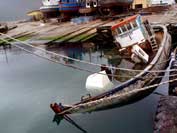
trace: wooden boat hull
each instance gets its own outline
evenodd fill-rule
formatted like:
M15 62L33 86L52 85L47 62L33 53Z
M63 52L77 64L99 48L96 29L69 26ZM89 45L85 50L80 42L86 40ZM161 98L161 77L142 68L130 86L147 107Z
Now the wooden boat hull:
M60 14L58 5L52 5L50 6L42 6L40 9L40 10L46 18L55 18L59 16Z
M59 8L58 5L53 5L55 6L44 6L40 7L40 11L44 13L55 12L59 12Z
M128 6L132 4L133 0L100 0L99 3L100 6L102 7L106 7L119 6Z
M169 35L165 26L159 26L161 25L158 26L154 26L154 27L163 29L164 35L163 39L156 55L151 62L143 71L133 78L116 87L115 89L106 93L91 99L69 106L62 111L62 112L58 114L61 115L76 113L90 112L117 105L121 105L126 104L135 99L139 97L141 97L151 93L155 88L155 87L147 89L143 88L143 87L156 83L161 81L161 78L156 77L160 74L158 73L150 73L147 71L154 70L163 70L166 68L167 62L163 62L169 59L169 55L171 47L171 36ZM161 76L164 73L160 73Z
M84 5L76 2L77 3L59 3L59 11L62 13L75 13L79 12L79 9L83 7L84 7Z

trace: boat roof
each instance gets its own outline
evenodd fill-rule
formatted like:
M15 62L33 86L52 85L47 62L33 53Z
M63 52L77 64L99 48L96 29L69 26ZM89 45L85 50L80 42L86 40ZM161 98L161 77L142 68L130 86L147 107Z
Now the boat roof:
M125 24L135 20L139 15L136 15L129 17L125 19L122 21L121 21L117 24L112 26L111 29L114 30L119 27L123 26Z

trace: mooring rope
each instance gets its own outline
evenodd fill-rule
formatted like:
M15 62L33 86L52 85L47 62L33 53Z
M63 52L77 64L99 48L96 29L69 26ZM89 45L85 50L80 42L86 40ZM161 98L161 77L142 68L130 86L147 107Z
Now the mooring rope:
M158 84L155 84L144 87L143 88L135 89L121 93L118 93L114 95L114 94L111 96L110 97L112 100L114 98L126 96L133 93L137 93L141 91L145 91L159 86L162 85L175 82L176 80L177 82L177 78L175 78L175 79L162 82ZM89 101L88 103L82 103L77 105L73 105L71 108L64 111L58 114L58 115L62 115L75 109L79 107L77 106L83 106L85 104L90 104L91 102L95 102L95 103L99 101L99 100L103 100L102 101L107 98L109 98L109 95L108 97L104 97L93 101Z
M87 64L100 67L102 66L101 64L97 64L95 63L89 62L82 60L76 59L63 55L49 51L42 48L36 47L28 43L21 41L10 36L2 33L0 33L0 35L3 35L11 39L21 43L22 44L23 44L32 48L37 49L46 53L57 56L67 59L81 63ZM141 72L144 70L138 70L123 68L116 67L110 66L104 66L107 67L113 70L120 70L124 71L137 72ZM146 72L150 72L157 73L166 72L166 70L150 70ZM176 69L172 70L174 69L168 71L177 71ZM10 44L14 45L14 43L12 43ZM168 63L169 58L167 61ZM3 40L2 37L1 40ZM10 43L9 41L7 42Z
M47 57L43 56L42 56L38 54L24 48L20 46L15 44L14 42L13 45L14 46L27 52L38 57L49 60L49 61L59 64L69 67L73 68L74 69L78 69L78 70L90 73L96 73L98 74L111 76L117 78L115 77L122 78L135 78L136 76L138 73L136 73L136 75L128 76L130 75L125 76L116 74L106 74L91 70L82 68L77 66L75 66L68 64L63 63L57 60L52 59L46 56ZM173 77L177 76L177 74L170 74L172 75L157 76L156 77L156 78L169 77ZM4 42L9 43L7 40L3 39L2 39Z
M147 86L142 88L136 89L131 90L126 92L118 93L114 95L114 94L111 96L110 96L111 99L119 97L122 97L133 93L137 93L141 91L143 91L157 87L165 84L172 83L176 81L177 81L177 78L174 78L176 79L165 81L160 83ZM71 108L64 111L58 114L58 115L62 115L68 112L71 112L69 111L76 109L74 108L78 108L78 106L83 106L85 104L90 104L92 102L96 103L97 102L100 100L103 100L110 97L108 95L108 97L104 97L93 101L89 101L88 103L84 103L77 105L73 105Z

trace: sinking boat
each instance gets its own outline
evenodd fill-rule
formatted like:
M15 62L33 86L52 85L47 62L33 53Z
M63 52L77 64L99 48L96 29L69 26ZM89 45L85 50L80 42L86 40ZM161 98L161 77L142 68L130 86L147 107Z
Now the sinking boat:
M62 116L68 114L90 112L95 111L116 106L121 106L127 104L136 99L140 97L144 97L152 92L156 87L152 85L150 88L146 87L155 83L160 83L161 79L169 59L171 46L171 37L167 31L166 27L162 25L150 25L147 20L143 22L140 15L136 15L131 17L130 17L119 22L111 27L116 42L119 48L119 51L122 51L122 54L128 54L130 57L135 56L131 60L136 63L145 64L146 66L143 70L139 70L137 74L126 81L118 85L111 89L109 88L103 91L99 92L96 96L88 95L87 98L84 98L79 102L72 105L64 105L55 103L50 105L50 106L55 113ZM101 72L96 74L97 78L102 80L97 82L108 82L105 86L109 84L109 80L105 77L103 80L103 76L98 76ZM99 89L101 85L93 83L89 89ZM91 83L92 79L89 76L89 82ZM147 55L144 58L144 52ZM122 70L125 72L130 70Z

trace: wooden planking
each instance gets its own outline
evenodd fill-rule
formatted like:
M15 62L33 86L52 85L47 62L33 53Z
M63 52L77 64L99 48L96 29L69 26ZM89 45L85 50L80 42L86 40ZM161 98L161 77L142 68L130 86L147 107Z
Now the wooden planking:
M79 25L69 25L72 27L67 27L67 30L65 27L61 28L61 32L57 33L58 38L55 39L48 42L46 43L48 44L56 42L62 42L63 40L61 39L65 38L66 40L67 36L73 36L71 35L78 33L76 32L80 32L80 31L85 29L89 27L90 25L94 25L98 23L99 22L101 21L99 20L95 20L97 21L91 21L93 22Z
M95 20L90 22L77 25L69 22L65 22L57 25L52 23L49 23L41 25L41 23L39 22L29 22L21 23L17 24L18 27L12 30L7 33L10 36L15 36L22 35L22 34L26 35L26 33L33 33L30 39L31 41L38 40L42 40L43 37L45 41L45 44L49 45L53 43L73 43L86 41L96 35L96 28L100 26L108 25L112 25L115 21L113 21L110 19L106 21L101 21L101 19L97 19Z
M103 24L110 22L108 21L104 22L101 22L91 26L82 30L80 30L80 31L75 33L70 36L69 36L64 40L62 41L65 42L74 42L72 41L76 42L80 40L80 38L83 38L80 36L87 36L88 35L89 36L91 34L96 33L96 29L98 26L105 25Z

